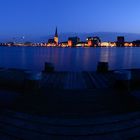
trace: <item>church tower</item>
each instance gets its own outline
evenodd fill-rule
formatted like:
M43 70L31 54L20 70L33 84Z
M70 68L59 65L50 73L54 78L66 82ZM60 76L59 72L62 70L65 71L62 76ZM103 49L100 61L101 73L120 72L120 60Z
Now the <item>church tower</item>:
M57 46L58 44L58 33L57 28L56 26L55 36L54 37L54 41L56 44Z

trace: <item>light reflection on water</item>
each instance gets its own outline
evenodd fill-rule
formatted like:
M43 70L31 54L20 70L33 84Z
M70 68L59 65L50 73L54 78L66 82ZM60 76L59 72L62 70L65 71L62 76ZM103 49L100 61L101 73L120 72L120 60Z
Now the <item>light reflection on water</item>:
M109 60L109 48L105 48L107 49L101 49L100 52L100 61L103 62L108 62Z
M46 62L50 62L55 64L56 70L61 71L82 71L87 70L89 71L96 70L97 63L100 61L107 62L109 62L109 67L111 70L114 69L136 68L140 68L139 57L140 59L140 48L50 48L32 47L0 47L0 67L11 68L21 68L35 70L43 70L44 68L44 63Z

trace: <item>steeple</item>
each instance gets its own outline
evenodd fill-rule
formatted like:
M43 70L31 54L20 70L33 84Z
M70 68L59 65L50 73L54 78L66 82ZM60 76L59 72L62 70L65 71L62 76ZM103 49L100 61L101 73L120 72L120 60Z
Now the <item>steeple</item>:
M56 26L55 36L54 37L54 41L56 44L57 46L59 44L58 37L58 31Z
M58 33L57 28L56 26L55 37L58 37Z

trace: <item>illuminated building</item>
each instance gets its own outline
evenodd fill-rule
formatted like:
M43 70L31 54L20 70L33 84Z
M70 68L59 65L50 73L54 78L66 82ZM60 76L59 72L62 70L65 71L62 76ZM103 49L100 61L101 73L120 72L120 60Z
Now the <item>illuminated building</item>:
M89 47L93 46L97 47L95 46L100 46L101 45L101 41L99 37L88 37L87 39L87 43Z
M117 38L117 42L116 43L118 47L123 47L124 46L124 42L125 42L124 36L118 36Z
M49 39L47 45L48 46L55 46L55 44L54 39Z
M78 47L87 47L88 46L87 42L80 42L75 45Z
M68 42L61 42L60 45L62 47L68 47Z
M10 46L8 47L13 46L15 45L14 42L8 42L4 44L6 45L4 46Z
M49 39L48 42L47 46L58 46L59 45L58 40L58 35L57 26L56 28L55 35L53 39Z
M68 39L68 45L69 47L73 47L77 45L80 41L80 38L76 37L71 37L69 38Z
M58 33L57 28L56 26L55 36L54 37L54 41L56 44L57 46L58 44Z
M88 46L89 47L93 46L93 41L92 40L88 38L87 40L88 44L87 42Z
M124 45L126 47L132 47L133 45L133 43L131 42L125 42Z
M110 46L110 42L101 42L101 47L109 47Z
M100 46L103 47L116 47L116 43L114 42L101 42Z
M110 42L110 47L116 47L116 45L117 47L116 42Z
M68 40L68 46L71 47L73 46L72 40Z
M93 46L93 38L92 37L88 37L87 39L87 43L89 47Z

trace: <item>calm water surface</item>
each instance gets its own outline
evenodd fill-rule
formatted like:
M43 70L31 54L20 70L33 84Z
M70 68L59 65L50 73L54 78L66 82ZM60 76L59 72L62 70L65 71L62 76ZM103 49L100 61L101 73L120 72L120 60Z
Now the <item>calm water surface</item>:
M90 71L92 70L96 70L97 64L100 61L109 62L109 69L111 70L115 69L136 68L140 68L140 48L51 48L31 47L0 47L0 67L9 68L21 68L39 71L44 69L44 63L46 62L50 62L54 63L56 70L61 71L81 71L86 70Z

